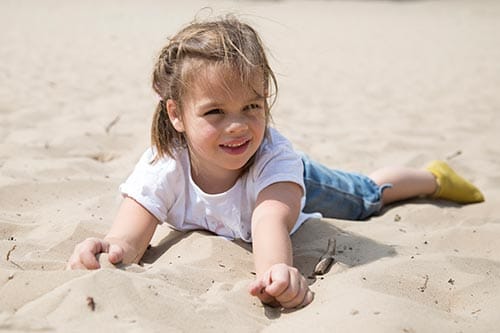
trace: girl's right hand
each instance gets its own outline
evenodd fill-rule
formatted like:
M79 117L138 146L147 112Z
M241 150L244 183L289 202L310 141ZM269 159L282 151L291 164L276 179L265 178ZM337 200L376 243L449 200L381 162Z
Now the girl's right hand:
M313 293L309 288L307 281L297 268L283 264L274 264L268 271L264 273L263 277L251 283L249 287L250 294L259 298L264 303L273 306L280 305L285 308L301 308L311 303L314 297Z
M74 250L67 264L67 269L97 269L101 267L96 257L99 253L108 253L109 263L116 264L123 260L124 252L122 247L116 244L111 244L107 241L96 238L88 238L77 245Z

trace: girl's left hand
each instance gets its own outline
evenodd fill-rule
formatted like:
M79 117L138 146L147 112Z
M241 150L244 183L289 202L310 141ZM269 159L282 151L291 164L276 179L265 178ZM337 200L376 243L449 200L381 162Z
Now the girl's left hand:
M259 298L264 303L273 306L281 306L285 308L300 308L305 306L312 302L314 295L310 289L304 276L294 267L289 266L285 264L275 264L264 273L263 276L250 284L249 289L250 294Z

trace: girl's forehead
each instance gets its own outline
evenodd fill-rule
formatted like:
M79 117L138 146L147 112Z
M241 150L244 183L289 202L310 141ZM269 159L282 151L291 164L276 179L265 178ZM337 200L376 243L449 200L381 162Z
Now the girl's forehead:
M242 75L238 69L224 64L205 64L205 66L195 66L196 68L191 68L192 72L186 86L186 97L196 97L196 95L207 95L223 97L229 97L237 95L240 96L244 95L253 96L257 95L264 96L264 76L261 70L256 70L246 76Z

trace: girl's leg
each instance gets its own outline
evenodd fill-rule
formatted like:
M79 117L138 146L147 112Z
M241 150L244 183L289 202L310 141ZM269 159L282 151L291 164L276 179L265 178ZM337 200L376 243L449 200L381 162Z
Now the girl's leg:
M360 174L331 169L316 162L303 155L302 159L304 166L304 183L306 190L306 201L303 211L307 213L320 212L324 217L354 220L363 220L379 212L382 206L394 202L420 196L427 196L462 203L482 202L484 199L480 191L473 185L453 171L445 162L435 161L429 164L425 170L402 167L391 167L378 170L368 177Z
M472 203L484 201L484 197L478 188L456 173L449 165L442 161L433 161L423 170L401 167L391 167L378 170L369 176L379 185L390 183L394 186L385 190L382 196L383 203L386 204L419 196L430 196L433 198L443 199L459 203Z
M379 186L373 180L366 176L361 174L332 169L312 160L305 155L301 155L304 166L304 183L306 191L306 196L305 205L303 209L304 213L309 213L320 212L324 218L334 218L352 220L364 220L379 212L383 203L381 193L385 191L391 184L386 184Z
M426 170L421 170L403 167L386 167L376 171L368 176L380 186L384 184L392 184L392 187L385 189L382 194L383 205L386 205L394 202L425 195L431 195L435 193L438 187L436 179L432 173Z

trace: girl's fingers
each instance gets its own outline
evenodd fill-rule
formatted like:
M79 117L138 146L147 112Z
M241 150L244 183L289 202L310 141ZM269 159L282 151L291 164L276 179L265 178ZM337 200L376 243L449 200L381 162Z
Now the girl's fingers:
M260 293L261 295L262 290L266 287L263 281L261 280L256 280L251 283L250 283L248 291L253 296L259 296Z
M301 277L300 273L294 271L291 269L289 270L287 287L278 295L274 295L281 304L286 307L285 304L292 302L298 297L301 290Z
M88 269L78 260L74 260L71 258L68 263L66 267L67 270L83 270Z
M269 304L271 305L276 302L274 298L265 291L266 287L266 283L262 280L256 280L249 285L249 292L252 296L256 296L257 297L265 304Z
M266 288L266 292L271 295L275 297L282 295L289 286L290 282L290 274L289 269L290 267L284 264L279 264L272 267L269 272L269 284Z
M109 243L99 239L95 238L88 238L81 243L76 246L74 251L68 263L68 269L98 269L100 266L96 256L98 253L105 252L109 251Z
M301 306L304 302L306 298L308 292L310 292L307 283L305 279L302 275L295 275L291 281L293 281L293 286L291 283L289 289L282 295L285 297L277 297L283 307L288 308L293 308Z
M108 258L111 264L116 264L122 261L123 260L124 252L123 248L115 244L111 244L109 247Z
M314 293L309 289L308 289L305 297L303 302L297 307L301 308L304 307L312 302L314 298Z
M248 289L251 295L258 297L264 303L273 306L281 306L285 308L298 308L303 307L312 302L314 295L310 290L307 281L297 269L283 264L279 264L274 266L266 272L262 278L251 283Z
M83 266L87 269L96 269L100 268L100 265L98 261L97 262L96 254L93 253L89 251L85 251L81 253L80 254L80 261Z

